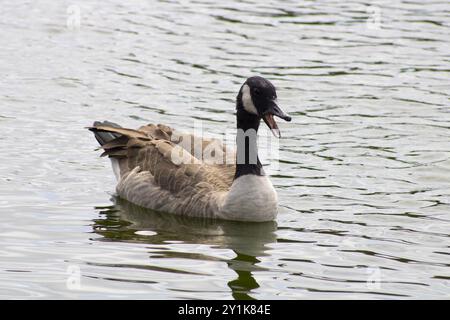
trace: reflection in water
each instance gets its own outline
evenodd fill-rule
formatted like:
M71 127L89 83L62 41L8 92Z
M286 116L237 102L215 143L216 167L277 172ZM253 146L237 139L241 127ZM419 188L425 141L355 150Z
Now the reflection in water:
M248 295L250 291L259 287L259 284L257 283L248 267L253 267L260 261L254 256L242 254L236 251L234 252L238 255L227 264L232 269L238 274L238 278L227 283L232 291L234 299L252 299L252 297Z
M253 275L254 271L263 270L257 266L259 262L258 257L265 256L266 245L276 241L275 231L277 227L276 222L250 223L192 218L157 212L137 206L116 196L113 200L115 204L107 207L97 207L104 218L94 220L94 231L103 236L102 240L113 241L135 242L151 244L162 244L172 241L181 241L185 243L197 244L202 243L232 250L237 255L226 262L229 268L237 274L237 278L227 283L235 299L253 299L250 291L260 287ZM202 255L189 255L198 259L202 259ZM171 258L176 253L171 252Z

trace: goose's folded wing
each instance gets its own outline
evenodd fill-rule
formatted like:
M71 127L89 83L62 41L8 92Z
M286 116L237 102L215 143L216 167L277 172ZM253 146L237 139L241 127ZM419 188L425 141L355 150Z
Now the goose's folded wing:
M164 189L175 193L184 192L193 188L207 188L212 190L223 191L228 190L232 183L234 175L234 165L210 165L201 161L179 145L163 138L170 137L169 133L173 134L172 130L168 127L149 125L137 130L104 126L97 126L88 128L92 131L109 132L119 134L117 138L103 145L104 152L102 155L117 159L120 167L120 175L123 176L137 167L142 171L149 171L153 177L153 183Z
M130 170L138 166L143 171L148 171L153 175L154 183L164 189L169 190L174 193L185 192L191 189L207 189L213 191L228 191L232 183L233 177L229 174L229 170L205 164L193 156L184 149L170 141L156 139L149 141L144 141L136 139L132 139L128 143L126 148L127 152L128 166Z

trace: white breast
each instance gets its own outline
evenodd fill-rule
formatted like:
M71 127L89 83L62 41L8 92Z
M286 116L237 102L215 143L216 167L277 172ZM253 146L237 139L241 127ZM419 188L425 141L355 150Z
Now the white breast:
M251 221L271 221L275 219L277 215L277 195L270 180L265 176L261 176L249 174L237 178L233 183L230 190L223 200L223 202L220 208L219 216L224 219L232 220Z

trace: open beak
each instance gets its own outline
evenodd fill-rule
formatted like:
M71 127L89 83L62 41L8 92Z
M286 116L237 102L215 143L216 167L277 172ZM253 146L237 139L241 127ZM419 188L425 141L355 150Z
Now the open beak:
M263 119L266 124L271 130L274 136L280 138L281 134L277 124L275 121L274 116L276 116L284 120L289 122L291 121L291 117L284 113L280 108L275 101L271 101L270 106L267 110L263 115Z

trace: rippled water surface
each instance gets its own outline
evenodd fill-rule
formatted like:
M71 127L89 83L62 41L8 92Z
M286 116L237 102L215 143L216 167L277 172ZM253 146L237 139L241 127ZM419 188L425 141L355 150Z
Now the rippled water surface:
M224 299L450 298L450 6L448 1L342 1L129 1L42 1L3 1L0 13L0 83L0 298L177 298ZM187 131L199 120L210 135L234 127L234 99L244 78L258 73L277 85L280 104L294 117L292 123L281 123L280 165L271 178L279 194L280 212L276 222L259 224L195 220L147 211L113 198L115 183L108 159L99 158L95 139L84 127L96 120L108 119L133 128L149 122L162 123Z

